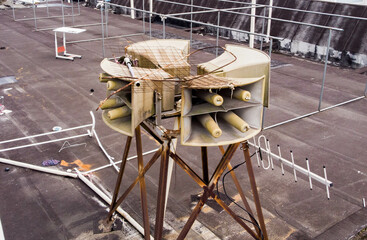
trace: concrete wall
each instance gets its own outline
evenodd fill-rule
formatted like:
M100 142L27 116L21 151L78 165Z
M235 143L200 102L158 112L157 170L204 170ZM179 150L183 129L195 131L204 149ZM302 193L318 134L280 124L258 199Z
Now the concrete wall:
M331 48L329 60L338 65L344 66L357 67L367 66L367 21L363 21L336 17L332 17L315 14L299 12L295 12L279 9L273 9L273 17L276 18L298 21L320 25L336 27L344 29L343 33L333 31L332 35ZM271 31L271 35L284 38L284 40L277 42L278 50L300 56L320 60L325 59L326 47L328 38L329 30L276 21L272 21ZM362 17L367 18L367 6L305 0L274 0L274 5L283 7L329 13ZM220 25L248 31L250 27L250 17L231 13L221 13L220 18ZM154 11L163 14L186 12L191 10L189 6L180 6L154 0ZM241 4L225 2L213 0L194 0L195 5L221 9L242 6ZM193 19L198 21L216 24L218 15L217 13L206 13L204 14L194 14ZM248 34L239 34L238 32L221 30L221 36L241 41L248 41ZM256 20L256 32L260 33L262 30L262 19ZM130 6L130 0L111 0L115 3ZM143 0L135 0L135 6L141 9ZM177 2L190 4L191 0L171 0L171 2ZM167 22L189 26L188 24L167 19ZM260 15L264 14L265 9L258 9L256 14ZM268 0L258 0L258 4L268 4ZM206 28L207 33L215 33L215 29ZM149 9L148 0L145 0L145 9ZM242 11L250 15L250 9ZM184 18L189 19L189 14ZM194 11L201 10L196 8ZM266 26L267 21L265 21L265 30ZM250 0L244 2L250 2Z

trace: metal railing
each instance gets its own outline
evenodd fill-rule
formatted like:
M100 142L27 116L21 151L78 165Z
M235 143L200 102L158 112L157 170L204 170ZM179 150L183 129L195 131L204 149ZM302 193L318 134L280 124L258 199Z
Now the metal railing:
M65 6L70 6L64 4L63 0L60 0L61 11L61 15L51 16L50 17L49 8L49 2L58 2L58 0L54 1L50 0L41 1L40 4L46 4L46 8L47 16L45 17L37 17L36 10L37 6L38 6L35 0L32 0L31 7L33 10L33 17L27 18L16 19L15 9L15 5L13 3L12 8L13 21L28 21L33 20L34 22L34 27L36 31L41 31L44 29L38 29L37 22L37 20L45 19L62 18L62 25L64 28L65 24L65 17L72 17L72 22L74 26L74 17L76 16L80 16L80 7L79 0L77 0L78 12L77 14L74 14L74 1L71 2L71 15L65 15L65 9L64 11ZM51 29L55 28L53 27L54 28L49 28Z

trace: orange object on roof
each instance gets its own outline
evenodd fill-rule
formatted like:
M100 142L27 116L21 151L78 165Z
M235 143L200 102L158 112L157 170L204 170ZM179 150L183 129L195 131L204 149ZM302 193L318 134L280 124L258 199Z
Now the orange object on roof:
M63 52L65 52L65 47L63 46L57 48L58 53Z

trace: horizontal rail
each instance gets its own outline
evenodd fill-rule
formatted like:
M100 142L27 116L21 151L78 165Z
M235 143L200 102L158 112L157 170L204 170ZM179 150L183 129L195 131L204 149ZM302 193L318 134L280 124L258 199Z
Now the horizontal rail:
M231 13L248 16L253 17L261 18L270 20L275 21L284 22L289 23L302 25L319 28L326 29L328 29L336 31L344 31L344 29L334 27L326 26L315 24L300 22L296 21L288 20L277 18L269 17L261 15L256 15L244 13L235 12L224 10L222 11L224 12Z
M186 21L199 24L201 25L208 26L216 28L223 29L231 31L245 33L251 35L259 36L261 37L265 37L278 40L283 40L284 38L277 37L265 35L265 34L256 33L252 33L248 31L232 28L220 26L213 24L205 23L198 21L196 21L188 19L180 18L176 17L172 17L168 16L168 18L170 18L178 20ZM162 15L163 17L166 15Z
M176 5L187 6L198 8L207 9L216 9L214 8L201 6L188 4L186 3L173 2L164 0L155 0L158 2L163 2L172 4Z
M78 25L64 26L67 27L81 27L96 26L101 25L101 23L94 23L90 24ZM56 27L55 25L55 27L51 27L39 29L37 29L37 31L41 31L52 30L58 27ZM108 23L104 24L107 25L107 24Z
M272 128L288 123L304 118L311 116L324 111L340 106L356 101L366 98L366 96L360 96L337 104L321 109L319 110L321 111L316 111L309 113L284 121L262 128L265 130Z
M234 12L231 11L236 10L241 10L240 8L236 9L237 8L231 8L227 9L214 9L213 11L218 12L216 11L231 13L248 16L266 19L270 19L276 21L291 23L320 28L327 29L329 29L337 31L344 31L343 29L339 28L326 26L308 23L306 23L295 21L277 18L262 16L264 15L256 15L244 13ZM161 0L159 1L166 2L173 4L189 6L193 6L192 5L188 4L178 4L173 2ZM186 14L190 14L205 13L206 11L198 11L196 12L191 12ZM257 4L255 4L255 7L267 7L267 5ZM183 14L176 13L178 14L168 14L164 16L168 16L183 15ZM249 3L237 2L248 5L252 5L253 4ZM252 6L247 7L252 9ZM194 4L193 7L197 7ZM209 10L208 10L209 13L211 11ZM236 1L232 1L230 2L234 2Z
M126 37L135 36L143 35L146 33L138 33L134 34L128 34L116 36L111 36L103 38L97 38L81 40L69 41L65 42L68 43L77 43L93 41L98 41L104 39L109 39L122 38Z
M82 134L74 136L68 137L57 139L41 142L18 146L4 149L0 149L0 152L3 152L13 150L24 148L35 146L51 143L59 141L62 141L77 138L86 136L90 136L90 134L88 133L84 134Z
M253 7L249 6L251 7L242 7L234 8L218 9L214 9L201 11L197 11L181 13L176 13L164 15L167 16L179 16L186 15L197 14L217 12L233 10L233 11L236 10L250 9Z
M36 19L44 19L59 18L63 18L63 17L62 15L57 15L57 16L41 17L37 17ZM20 21L26 21L33 20L36 18L21 18L23 19L19 19L13 20L17 22ZM79 14L75 14L77 15L65 15L64 17L72 17L79 16L81 15Z
M92 124L87 124L85 125L64 129L57 131L45 133L29 136L14 139L2 141L0 143L1 144L12 142L28 139L43 136L55 134L63 132L70 131L83 128L91 127L94 125Z
M333 17L337 17L353 19L358 20L367 20L367 18L351 16L336 14L319 12L315 11L306 10L290 8L275 6L266 5L267 8L271 8L280 9L291 11L303 12L320 15L324 15ZM218 1L234 3L249 5L253 5L251 3L241 2L237 1L225 0L218 0ZM261 5L259 4L254 4L257 5Z

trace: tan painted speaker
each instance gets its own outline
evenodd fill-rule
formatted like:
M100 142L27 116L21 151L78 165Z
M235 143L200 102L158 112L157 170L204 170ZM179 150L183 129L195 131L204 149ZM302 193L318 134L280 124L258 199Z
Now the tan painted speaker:
M216 58L208 62L204 63L198 65L198 74L204 74L212 71L216 69L225 63L230 62L234 57L229 53L230 52L236 56L237 60L233 63L220 69L213 73L217 76L221 77L236 78L254 78L258 77L265 76L265 91L263 105L268 108L270 80L270 57L262 51L238 45L226 44L225 47L228 52L225 52Z
M263 109L268 103L269 75L270 65L270 58L263 52L245 47L234 45L226 45L226 49L232 53L225 52L216 58L208 62L198 65L198 74L205 74L203 78L199 78L197 82L183 88L182 93L181 128L181 144L191 146L213 146L226 145L247 140L258 134L261 130ZM233 54L237 57L237 61L214 72L211 72L234 59ZM214 96L221 99L221 104L217 104L212 100Z
M100 82L106 83L107 96L126 85L127 87L107 100L101 107L103 111L102 116L105 123L113 129L123 134L130 136L134 136L134 130L141 122L155 114L154 97L155 92L159 92L162 99L162 111L172 110L175 104L174 99L177 84L171 79L178 75L185 76L189 75L190 71L190 66L187 62L187 55L189 51L189 40L152 40L134 43L126 48L126 56L129 56L132 61L138 62L138 67L134 66L131 67L134 77L132 77L128 67L124 65L117 63L112 59L104 59L100 65L104 73L101 73L99 78Z
M182 78L190 75L190 66L187 60L187 55L189 54L190 40L168 39L154 39L156 40L151 40L135 43L126 48L126 54L139 63L139 67L153 69L155 69L159 67L170 75L178 78ZM174 109L175 83L167 81L163 82L156 82L155 87L161 94L162 100L162 110L166 111ZM150 79L154 79L155 75L146 77Z
M242 78L244 84L235 86L235 90L244 90L251 93L251 99L247 101L240 100L232 96L233 88L224 87L216 89L211 88L210 90L223 97L223 105L216 106L195 96L196 91L189 88L184 88L182 92L181 130L181 144L192 146L212 146L227 145L233 143L244 141L256 135L261 131L263 107L263 103L265 84L265 76L258 78ZM210 129L202 124L200 120L204 115L209 116L217 126ZM221 132L220 136L214 134L219 132Z
M146 81L142 81L137 84L132 84L113 96L104 103L101 107L103 111L102 118L106 125L123 134L129 136L134 136L134 130L140 123L154 114L154 93ZM118 80L115 78L119 85L123 86L128 84L131 82L124 80ZM114 92L107 90L107 96ZM108 88L107 84L106 80L106 88Z

